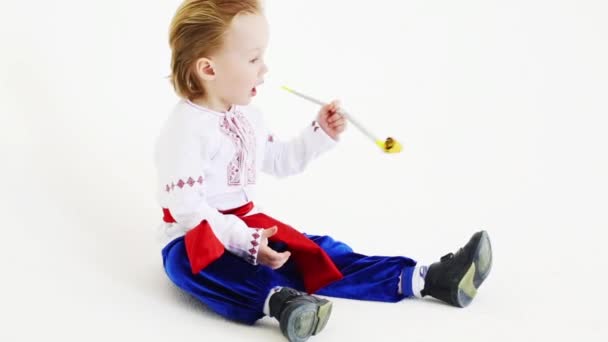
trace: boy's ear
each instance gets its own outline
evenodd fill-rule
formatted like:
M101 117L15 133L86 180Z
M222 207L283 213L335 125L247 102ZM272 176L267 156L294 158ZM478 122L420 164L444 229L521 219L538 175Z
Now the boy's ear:
M213 63L209 58L203 57L199 58L196 62L196 72L198 76L202 79L206 81L210 81L215 79L216 74Z

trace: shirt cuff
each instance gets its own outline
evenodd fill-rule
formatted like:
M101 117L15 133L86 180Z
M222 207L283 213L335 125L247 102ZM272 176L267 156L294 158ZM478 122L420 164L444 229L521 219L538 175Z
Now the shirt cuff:
M262 236L262 229L254 228L249 228L252 232L247 236L249 237L248 244L247 254L245 258L246 261L253 265L257 265L258 254L261 242Z
M308 139L312 144L317 151L323 152L329 150L335 146L339 141L335 140L328 135L319 124L317 121L313 121L312 124L306 132L309 139Z

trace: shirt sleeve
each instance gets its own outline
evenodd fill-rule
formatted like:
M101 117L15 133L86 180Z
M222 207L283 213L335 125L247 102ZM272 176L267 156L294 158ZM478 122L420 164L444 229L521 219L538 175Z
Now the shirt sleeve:
M299 136L289 141L280 141L275 138L273 134L267 132L267 139L265 145L265 151L262 171L278 177L285 177L302 172L311 161L334 146L337 142L327 135L317 122L313 121Z
M252 238L252 230L237 216L223 214L209 205L206 199L206 172L211 166L211 158L213 150L217 148L218 142L214 142L213 134L208 135L190 131L183 134L175 134L167 139L166 143L158 147L157 163L161 173L161 184L163 188L164 204L170 212L175 221L189 230L199 225L202 221L206 220L217 238L228 251L248 261L253 264L257 264L257 253L261 237Z

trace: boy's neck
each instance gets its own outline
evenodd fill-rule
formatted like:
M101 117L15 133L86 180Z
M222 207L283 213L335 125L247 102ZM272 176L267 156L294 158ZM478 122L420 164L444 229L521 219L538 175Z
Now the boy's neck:
M208 97L202 97L190 100L195 104L200 106L211 110L216 112L223 113L229 111L232 105L224 103L221 99L207 96Z

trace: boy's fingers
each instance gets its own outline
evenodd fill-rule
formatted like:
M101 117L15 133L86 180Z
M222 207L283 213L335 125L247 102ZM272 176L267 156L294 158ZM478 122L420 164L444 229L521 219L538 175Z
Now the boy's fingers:
M276 234L278 230L278 228L277 226L273 226L273 227L266 229L263 230L262 235L263 237L268 238Z
M283 260L286 256L285 252L280 253L268 247L267 256L268 260L272 262Z
M277 267L275 268L279 268L282 266L286 263L290 256L290 252L282 252L284 253L280 253L281 257L281 258L277 263Z
M280 253L275 251L274 256L276 259L277 260L284 260L288 259L291 254L289 251L281 252Z
M345 123L343 122L338 122L340 123L335 123L330 126L334 128L340 127L344 127L345 125Z
M345 120L343 116L339 114L334 114L328 118L328 123L334 123L343 122Z
M268 265L268 266L274 269L280 268L288 259L290 255L290 252L284 252L280 253L274 252L269 256Z
M274 269L280 268L288 260L291 255L289 251L282 252L280 253L267 246L261 246L259 254L259 263L265 265Z
M332 123L334 122L340 118L340 115L334 112L334 113L331 114L328 118L328 120L327 118L328 123Z

